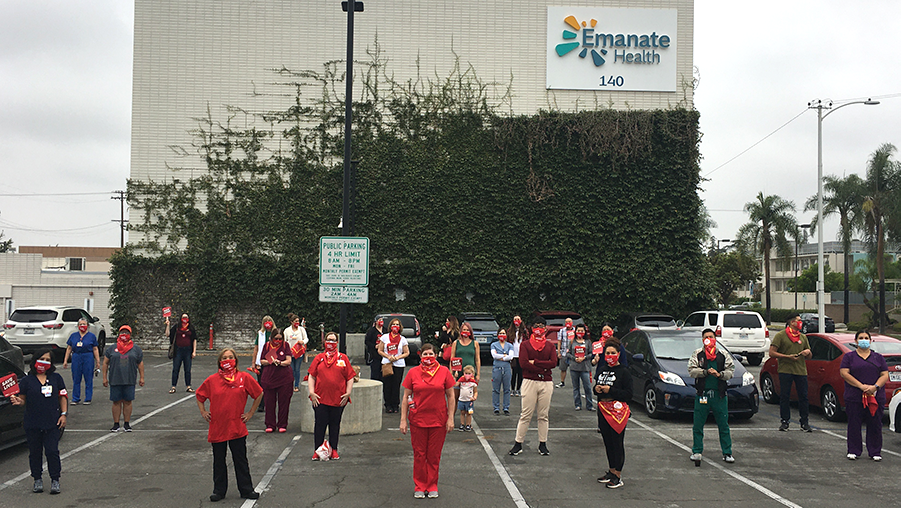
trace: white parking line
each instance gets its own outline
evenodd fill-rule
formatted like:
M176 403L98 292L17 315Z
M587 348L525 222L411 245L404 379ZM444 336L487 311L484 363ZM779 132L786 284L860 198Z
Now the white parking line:
M272 465L262 479L256 486L256 491L261 493L265 491L269 484L280 469L291 452L301 437L300 435L296 435ZM253 508L257 500L248 499L242 504L242 508Z
M107 431L107 434L70 451L60 455L61 461L79 452L93 447L117 435L119 433L111 433ZM134 421L135 426L136 425L155 415L176 405L196 397L192 395L157 409ZM28 471L0 485L0 491L1 491L31 476L31 472ZM45 472L47 465L45 461L43 467Z
M704 462L729 475L752 488L762 493L768 497L788 507L795 508L802 508L800 505L796 504L761 485L705 457ZM692 449L679 442L665 434L650 427L634 418L630 417L629 422L634 423L644 429L649 431L668 442L690 454Z
M818 430L818 431L838 438L843 440L847 440L847 437L831 431L825 430ZM896 456L901 457L901 453L896 452L883 448L882 453Z
M505 486L515 504L519 508L529 508L529 506L504 467L491 447L488 443L474 418L472 420L472 426L475 433Z

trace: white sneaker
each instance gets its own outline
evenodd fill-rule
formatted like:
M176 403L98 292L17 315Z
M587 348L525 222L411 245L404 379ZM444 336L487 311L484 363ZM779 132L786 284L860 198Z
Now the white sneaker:
M703 459L702 454L698 453L695 453L690 456L690 460L693 461L700 461Z
M858 456L854 454L850 453L846 455L849 460L857 460L858 458Z
M426 497L426 493L421 491L415 491L413 497L416 499L423 499Z
M882 456L878 455L876 455L872 457L873 462L874 461L878 461L876 462L882 461Z

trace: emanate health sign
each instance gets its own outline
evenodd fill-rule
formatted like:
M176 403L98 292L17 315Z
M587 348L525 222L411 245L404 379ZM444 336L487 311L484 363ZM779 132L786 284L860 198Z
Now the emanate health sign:
M370 243L368 238L362 237L320 237L320 267L319 284L329 286L367 286L369 281L369 253Z

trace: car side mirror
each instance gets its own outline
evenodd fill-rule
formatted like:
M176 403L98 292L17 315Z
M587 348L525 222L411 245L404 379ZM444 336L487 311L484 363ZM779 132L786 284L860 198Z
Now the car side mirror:
M632 361L641 362L644 360L644 355L642 354L636 354L631 357Z
M682 320L679 320L676 322L676 326L680 328L686 323Z
M743 355L739 354L733 354L733 356L736 362L741 363L743 363L744 359L745 359Z
M92 323L95 323L99 321L100 320L98 316L97 318L96 316L92 318Z

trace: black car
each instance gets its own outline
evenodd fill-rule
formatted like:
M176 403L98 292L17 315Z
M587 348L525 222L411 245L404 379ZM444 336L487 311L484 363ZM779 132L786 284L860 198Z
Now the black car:
M490 355L490 345L497 340L497 333L499 330L499 325L493 315L489 313L479 312L468 312L461 314L458 318L461 326L465 321L471 324L473 332L473 338L479 345L481 355Z
M696 393L695 380L688 375L688 360L694 351L703 347L700 333L675 330L635 330L626 334L622 340L628 356L628 368L633 380L633 398L642 403L650 418L659 418L665 413L693 413ZM744 368L739 359L734 356L735 372L727 384L729 414L742 419L751 418L759 409L759 396L753 375ZM731 355L727 350L718 344L718 348L725 354Z
M802 333L818 333L819 331L818 314L814 313L801 313L800 317L802 321ZM833 319L825 315L825 333L831 333L835 332L835 323Z
M8 398L0 395L0 450L13 446L25 441L25 433L23 428L24 406L14 406ZM11 373L15 373L20 380L25 374L25 369L22 352L18 347L12 345L2 337L0 337L0 378L4 377Z

